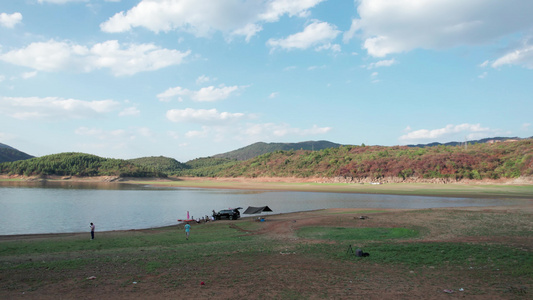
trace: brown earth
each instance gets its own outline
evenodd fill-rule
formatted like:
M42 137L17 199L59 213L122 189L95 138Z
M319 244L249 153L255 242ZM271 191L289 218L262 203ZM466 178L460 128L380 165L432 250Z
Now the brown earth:
M509 245L529 252L533 251L533 236L507 236L498 234L499 230L496 226L491 235L469 235L463 230L493 222L502 226L514 226L522 230L533 230L533 221L514 220L513 214L533 214L533 206L530 201L525 201L523 206L447 209L411 210L382 210L376 211L349 209L334 209L267 216L267 222L259 222L259 229L247 230L239 226L247 220L227 221L228 226L241 230L243 235L259 235L270 241L280 242L280 248L272 254L261 254L261 249L252 257L242 257L237 253L228 253L224 260L214 262L208 257L200 263L190 263L162 268L156 273L150 273L132 264L89 265L82 268L55 270L37 270L33 275L22 269L9 270L0 274L0 299L180 299L184 298L203 299L401 299L528 299L533 293L532 278L514 277L493 268L475 268L453 265L416 267L371 263L363 259L349 260L336 260L301 254L298 250L300 245L332 242L299 238L295 233L299 228L307 226L362 227L410 227L423 228L424 236L413 241L420 242L454 242ZM0 242L16 239L73 239L88 235L84 233L65 235L35 235L0 237ZM97 233L103 235L150 234L150 230ZM158 250L140 249L138 259ZM54 259L53 255L42 256L22 259L45 260ZM344 253L348 246L340 243L337 251ZM4 259L3 263L13 263L19 258ZM192 226L213 226L216 222ZM366 243L362 242L356 246L364 248ZM174 227L160 230L175 230Z
M416 178L410 178L406 180L396 177L388 177L380 179L374 179L370 178L362 179L357 179L342 177L259 177L252 178L246 177L178 177L156 178L129 177L109 176L93 176L89 177L48 175L46 176L34 176L12 175L0 174L0 180L13 179L28 181L56 180L80 182L124 182L149 181L158 182L179 181L200 182L204 181L219 182L224 182L240 184L245 183L270 183L274 182L283 183L358 183L362 184L367 183L424 183L447 184L469 185L473 184L482 185L491 185L495 184L502 185L529 185L533 184L533 177L508 178L475 180L471 179L464 179L459 181L439 178L432 179Z

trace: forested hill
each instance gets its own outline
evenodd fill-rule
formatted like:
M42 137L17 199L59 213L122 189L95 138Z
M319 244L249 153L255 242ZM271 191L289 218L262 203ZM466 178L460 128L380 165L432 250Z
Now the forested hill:
M166 177L166 174L150 168L142 166L120 159L110 159L88 154L87 153L64 153L49 155L31 159L0 163L0 173L12 175L39 176L53 175L64 176L109 176L132 177Z
M379 180L385 178L396 178L402 180L428 179L432 178L452 180L473 179L478 180L485 179L516 178L522 176L533 176L533 139L526 140L468 145L467 149L460 146L442 146L419 148L415 148L404 146L386 147L380 146L344 146L316 151L297 150L271 152L243 162L236 163L213 174L213 176L226 177L323 177L329 178L340 177L355 181L368 180Z
M512 137L493 137L491 138L487 138L476 140L472 140L464 142L458 142L456 141L444 143L435 142L427 144L416 144L406 145L409 147L427 147L442 146L440 145L447 146L459 146L467 144L491 143L493 143L507 141L516 141L526 139L533 139L533 137L526 138Z
M305 141L307 142L291 143L270 143L258 142L242 148L232 151L225 153L214 155L213 157L217 158L221 158L232 159L242 161L250 159L258 156L264 154L277 151L304 150L321 150L329 148L336 148L342 145L326 141Z
M160 172L170 173L181 170L190 168L189 166L180 162L175 159L161 156L157 157L145 157L133 159L129 159L128 161L135 164L154 170Z
M0 163L0 174L35 176L57 175L62 176L107 176L140 177L191 176L208 177L274 177L327 178L351 182L374 181L415 181L423 179L436 179L448 181L457 181L465 179L480 180L484 179L517 178L523 176L533 177L533 138L523 140L476 144L469 144L468 147L458 146L411 147L403 146L386 147L382 146L362 146L345 145L318 150L311 145L311 150L302 150L302 144L299 150L277 150L243 161L227 158L213 157L201 158L182 163L167 157L147 157L129 160L110 159L82 153L64 153L17 161Z
M19 160L23 160L33 158L33 156L27 154L7 145L0 143L0 163L5 162L10 162Z

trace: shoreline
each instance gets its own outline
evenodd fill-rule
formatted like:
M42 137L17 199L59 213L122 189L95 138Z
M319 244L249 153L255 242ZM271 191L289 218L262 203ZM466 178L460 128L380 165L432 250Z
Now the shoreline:
M240 177L233 178L221 177L179 177L157 178L141 178L106 176L95 177L57 176L49 176L45 178L25 177L10 177L0 174L0 182L21 182L36 183L45 182L63 183L120 184L147 185L156 187L187 188L222 189L281 191L341 193L375 194L413 196L446 197L459 198L500 198L533 199L533 178L520 178L509 180L491 180L445 183L412 182L390 183L359 183L325 182L323 178L271 177L246 178Z
M140 178L108 176L90 177L62 176L32 177L0 175L0 185L4 182L35 184L51 182L61 184L77 183L82 184L121 184L144 185L159 187L183 188L228 189L251 190L311 192L344 193L377 194L411 196L424 196L466 198L500 198L533 199L533 178L528 177L506 180L490 180L441 183L419 182L379 183L356 183L336 182L332 179L328 182L321 178L273 177L244 178L190 177Z
M157 187L182 188L217 189L225 189L246 190L311 192L377 194L407 196L446 197L457 198L490 198L503 199L507 198L521 200L519 205L509 206L450 207L437 209L486 210L522 210L533 211L533 184L483 184L479 183L473 184L456 183L450 184L404 183L378 184L318 183L312 179L290 178L193 178L132 178L110 177L50 177L45 179L39 178L10 178L0 175L0 184L7 182L17 185L38 184L51 182L61 184L118 184L147 185ZM67 233L48 233L0 235L0 241L48 238L53 237L84 236L87 232L71 232ZM139 232L179 226L183 223L172 225L140 229L133 229L102 231L102 233L116 233ZM406 209L386 209L392 211L398 211ZM358 209L361 210L369 210L370 208ZM349 211L354 208L344 208ZM283 213L283 215L292 213Z
M317 213L322 211L326 213L333 212L340 214L353 213L357 212L363 214L367 212L375 213L376 209L384 213L394 213L410 211L433 211L440 210L447 211L451 210L460 211L475 211L492 212L503 211L509 213L517 211L531 213L533 213L533 200L528 204L508 206L475 206L453 207L425 208L416 209L408 208L329 208L297 211L293 212L272 214L268 215L258 215L242 217L236 221L251 219L259 216L271 218L283 218L290 219L292 215L310 214ZM90 234L90 231L82 232L45 233L4 235L0 235L0 243L6 241L15 241L34 240L54 238L64 239L65 238L84 238ZM140 233L147 233L156 230L162 230L174 228L178 228L184 225L184 221L173 225L168 225L155 227L136 229L126 229L116 230L98 231L97 234L114 235L120 235ZM219 220L213 222L223 222L231 224L235 221L225 220ZM195 224L193 226L205 225L206 223Z

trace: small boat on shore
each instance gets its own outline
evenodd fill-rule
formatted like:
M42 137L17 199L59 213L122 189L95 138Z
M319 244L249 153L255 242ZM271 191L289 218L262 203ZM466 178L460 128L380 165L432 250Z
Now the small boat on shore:
M187 211L187 218L185 219L177 219L178 222L190 222L194 221L194 220L190 218L189 213L189 211Z

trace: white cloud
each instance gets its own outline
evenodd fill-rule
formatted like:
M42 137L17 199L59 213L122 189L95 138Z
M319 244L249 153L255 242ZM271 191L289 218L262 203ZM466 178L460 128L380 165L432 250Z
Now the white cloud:
M266 44L273 48L280 48L289 50L294 49L306 49L313 46L322 46L330 43L334 39L335 39L340 32L335 26L328 23L315 20L310 24L301 32L289 36L283 39L269 39Z
M381 67L388 67L393 65L396 64L396 63L395 59L392 59L388 60L383 60L373 63L371 63L365 67L370 70L371 69Z
M487 127L483 127L479 124L473 124L463 123L465 124L455 125L451 124L441 128L429 130L427 129L423 129L412 131L410 127L405 131L410 131L406 134L401 136L399 139L402 143L430 142L441 141L448 141L451 139L455 139L459 141L463 140L465 137L470 140L488 137L498 132Z
M73 99L67 99L55 97L47 97L43 98L35 97L0 97L0 112L6 115L17 119L28 120L49 120L53 121L58 120L88 118L94 118L109 113L118 109L120 105L118 102L111 100L88 101Z
M66 41L60 42L50 40L46 42L36 42L29 45L25 48L10 51L0 55L0 60L13 64L28 67L40 71L53 72L63 70L72 70L80 72L89 72L96 69L107 68L116 76L127 75L132 75L139 72L156 70L173 65L180 65L184 58L189 55L191 51L183 52L163 48L150 44L130 44L120 45L118 41L112 40L96 44L90 47L74 44Z
M359 0L358 12L359 18L353 20L350 30L344 34L344 42L348 41L355 36L361 37L364 41L363 46L371 56L382 57L388 54L404 52L418 48L429 49L443 49L463 45L477 45L491 43L505 36L520 32L527 32L533 29L533 19L531 15L533 8L533 1L513 0L502 1L496 0L436 0L432 1L404 0L391 1L387 0Z
M192 0L143 0L134 7L127 11L119 12L100 25L101 30L107 32L124 32L136 27L143 27L155 32L176 30L188 32L198 37L206 37L217 31L230 35L244 36L248 40L262 30L261 23L268 22L274 22L284 15L302 17L309 15L308 10L324 0L263 0L257 1L235 0L202 1Z
M205 124L203 123L225 124L229 122L233 122L241 119L245 117L245 114L241 113L218 112L216 109L197 109L187 108L182 110L178 109L174 109L167 111L166 115L167 119L173 122L185 122L198 123Z
M261 26L254 24L247 24L245 27L237 29L232 32L232 35L240 36L244 36L247 43L248 42L249 42L251 38L257 34L258 32L262 31L262 26Z
M310 66L306 69L309 71L311 71L319 69L326 69L326 66L324 65L320 66Z
M193 130L186 132L185 136L188 138L199 138L206 137L209 135L210 131L208 127L204 126L203 126L201 131L199 130Z
M273 99L278 97L279 96L279 92L272 92L269 96L270 99Z
M315 48L316 51L329 50L330 50L333 52L340 52L341 50L341 46L338 44L334 44L328 43L319 46Z
M259 17L262 20L273 22L278 21L281 16L285 14L292 16L307 17L309 13L308 9L311 8L324 1L325 0L299 0L295 1L285 0L275 0L266 2L266 8L265 12L261 13Z
M209 82L211 80L208 76L202 75L198 77L196 81L197 84L201 84Z
M161 101L166 102L171 101L173 97L187 95L191 93L191 91L178 86L179 87L176 87L170 88L161 93L157 95L157 98ZM178 99L181 103L182 99L183 98L179 97L178 98Z
M211 86L202 88L198 91L194 92L191 97L194 100L200 102L209 102L221 100L228 98L232 93L239 90L239 86L233 86L227 87L223 86L219 88L215 88L214 86Z
M523 45L522 47L514 50L495 60L491 65L494 69L505 65L521 65L529 69L533 69L533 45Z
M18 12L11 14L4 13L0 13L0 26L8 28L14 28L14 26L22 21L22 14Z
M231 94L235 93L245 88L244 86L227 86L222 85L218 87L211 86L202 88L197 91L194 91L180 87L176 87L170 88L163 92L157 95L157 97L160 101L164 101L166 102L177 96L185 96L189 97L193 100L199 102L210 102L222 100L226 99L231 96Z
M140 114L140 110L135 107L127 107L119 113L119 116L139 116Z
M38 72L37 71L33 71L31 72L25 72L20 76L24 79L27 79L32 78L36 76Z

